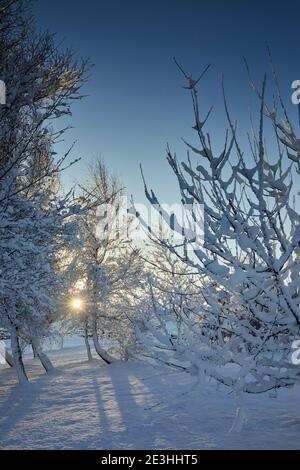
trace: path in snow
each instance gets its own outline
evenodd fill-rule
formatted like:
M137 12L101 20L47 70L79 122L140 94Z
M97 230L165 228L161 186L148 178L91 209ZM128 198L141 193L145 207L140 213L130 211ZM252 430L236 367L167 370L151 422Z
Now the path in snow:
M267 395L245 396L243 400L248 419L241 432L230 432L236 408L233 396L211 384L201 384L191 390L193 379L183 374L170 374L150 366L132 363L117 363L107 367L96 359L91 365L86 362L83 350L77 348L50 353L51 358L59 370L50 376L44 375L36 360L28 359L26 365L32 382L25 386L18 386L12 369L0 369L0 448L5 449L219 449L255 448L260 449L300 449L299 388L278 392L277 398L271 398Z

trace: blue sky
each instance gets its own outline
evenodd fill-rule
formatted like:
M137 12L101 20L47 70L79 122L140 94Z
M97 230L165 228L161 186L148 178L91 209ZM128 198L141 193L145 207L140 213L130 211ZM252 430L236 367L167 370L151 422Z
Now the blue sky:
M299 32L300 2L287 0L283 2L217 0L153 0L149 1L123 0L98 1L94 0L37 0L34 9L38 27L56 32L58 40L64 39L64 45L74 49L78 57L89 57L94 66L91 76L84 90L89 96L75 106L69 123L75 128L66 135L65 143L59 145L58 150L63 152L73 140L78 140L73 155L82 157L82 161L63 175L63 182L68 186L75 180L84 180L89 162L98 157L103 158L109 169L120 177L137 202L144 200L143 189L138 163L142 163L147 180L166 203L176 200L176 182L165 160L166 142L184 160L184 147L180 138L193 138L193 116L188 93L182 89L183 81L172 60L174 54L187 71L197 75L209 62L213 66L202 84L200 95L204 112L213 103L215 109L210 128L217 146L221 144L226 126L221 104L222 100L220 86L222 72L225 77L225 84L232 114L239 121L242 136L249 122L247 110L257 111L257 102L249 87L242 58L245 54L257 81L261 81L264 72L269 70L266 48L266 43L270 44L278 71L284 96L289 99L291 82L300 78L300 66L298 40Z

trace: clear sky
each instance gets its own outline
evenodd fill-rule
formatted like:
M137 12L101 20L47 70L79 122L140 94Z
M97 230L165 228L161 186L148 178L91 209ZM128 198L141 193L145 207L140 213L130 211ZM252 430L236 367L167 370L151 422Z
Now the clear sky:
M299 36L300 26L300 1L228 0L109 0L37 0L34 9L38 26L57 33L57 40L64 39L64 45L72 47L79 57L89 57L95 65L90 79L84 90L88 97L76 105L70 122L75 128L67 134L65 144L59 145L59 150L64 150L75 138L77 142L73 155L82 157L82 162L69 170L62 179L68 186L73 180L85 178L87 164L95 158L101 156L111 170L121 177L136 201L143 201L143 187L139 172L139 163L142 163L149 185L154 188L164 201L171 202L175 199L176 182L165 160L166 143L184 159L184 147L180 139L193 137L193 116L188 93L180 87L184 83L172 60L174 54L187 71L196 75L209 63L213 64L211 70L203 82L200 94L205 112L212 103L216 106L211 123L211 130L217 145L221 143L226 125L222 109L220 84L222 72L225 77L225 84L233 117L239 120L242 133L248 123L248 109L257 110L257 102L250 89L242 59L245 54L257 81L261 81L264 72L269 70L266 48L266 42L270 45L278 71L284 96L288 99L291 94L290 82L300 78Z

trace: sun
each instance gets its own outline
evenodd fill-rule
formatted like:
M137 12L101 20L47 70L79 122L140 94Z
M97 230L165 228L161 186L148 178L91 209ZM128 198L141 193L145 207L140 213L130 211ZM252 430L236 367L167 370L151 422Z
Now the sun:
M82 308L83 304L83 300L80 298L76 297L71 300L71 305L72 309L76 310L80 310Z

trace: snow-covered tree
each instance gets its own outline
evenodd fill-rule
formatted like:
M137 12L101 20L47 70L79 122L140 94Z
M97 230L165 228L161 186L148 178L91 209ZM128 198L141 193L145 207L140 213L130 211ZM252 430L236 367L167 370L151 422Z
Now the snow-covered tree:
M29 2L21 0L0 0L0 50L1 56L0 75L6 86L6 105L0 106L1 135L0 164L0 180L6 180L10 177L15 178L14 170L23 176L30 176L30 180L22 188L18 186L17 191L22 191L27 187L48 176L55 174L61 169L66 156L55 160L54 153L48 153L49 159L43 159L46 148L60 138L64 130L55 131L47 123L52 120L71 113L71 105L74 100L81 98L80 91L87 67L86 63L77 64L71 51L63 52L59 51L55 43L53 36L48 33L37 34L34 29L34 20L30 17ZM6 192L1 195L1 203L17 190L7 183ZM35 174L35 167L40 160L44 163L39 167L42 171ZM28 161L35 162L28 169Z
M85 338L91 337L97 354L107 363L111 363L114 358L100 345L99 336L119 345L119 355L124 356L127 342L134 333L129 314L132 296L139 283L140 262L137 249L133 248L125 220L121 221L122 201L122 188L115 178L110 176L106 168L101 162L97 162L92 169L90 181L87 188L82 188L83 192L82 199L87 208L80 218L79 238L81 245L76 258L79 280L84 284L80 292L83 300L83 306L80 313ZM124 215L127 221L126 207Z
M66 162L69 152L61 158L56 158L53 146L64 130L54 131L48 122L71 112L70 107L72 100L80 98L79 90L83 82L86 69L86 63L77 65L69 51L65 53L58 50L53 37L49 33L37 34L34 29L34 22L30 16L29 2L20 0L0 0L0 53L1 57L0 74L6 85L6 105L0 106L0 300L1 307L0 326L10 335L15 365L20 382L27 380L20 344L21 339L32 344L46 370L50 370L51 363L42 351L40 342L56 316L60 274L58 259L75 239L74 214L78 208L71 202L72 194L63 197L59 195L58 176L63 167L69 166Z
M61 252L71 247L76 241L76 233L77 225L74 219L73 206L68 207L67 200L58 202L54 199L50 204L46 194L41 192L40 197L35 196L33 201L19 194L11 197L7 209L2 215L0 223L1 244L0 248L1 268L1 287L0 291L1 313L1 324L10 333L12 344L12 351L20 380L26 377L23 369L19 339L22 338L32 345L36 353L47 371L51 368L50 362L42 351L40 341L46 335L50 325L57 317L60 294L62 289L63 273L59 268Z
M179 337L181 333L182 316L189 316L189 312L195 310L198 306L202 288L201 275L182 261L173 253L169 249L162 241L168 240L167 234L160 228L156 237L152 237L146 245L144 257L146 264L148 276L148 282L144 284L148 293L163 310L169 315L173 334ZM174 243L171 236L170 243Z
M275 81L275 96L271 106L266 103L266 77L260 89L251 81L259 102L258 130L248 134L249 146L242 150L237 131L237 124L231 119L225 91L223 95L228 128L225 132L223 149L219 153L213 144L216 137L206 130L210 110L206 115L200 107L198 86L203 74L196 81L179 67L187 82L186 87L191 96L195 121L193 127L198 143L185 142L188 148L187 160L180 163L168 147L167 159L178 180L183 205L193 205L194 224L203 223L205 240L201 242L191 231L177 224L177 232L182 235L182 244L167 243L170 251L182 261L202 275L205 282L202 291L203 301L199 306L205 321L197 324L198 312L185 319L187 338L185 345L179 344L167 331L165 325L167 318L164 314L160 315L161 326L142 334L140 339L149 345L151 336L155 348L160 351L159 359L165 362L197 374L203 373L240 392L258 393L281 387L290 386L300 381L300 370L290 359L292 340L299 338L300 316L299 278L300 218L297 203L297 192L299 180L299 141L280 94L276 75L273 70ZM146 197L156 207L160 207L157 197L145 187ZM201 204L204 208L204 220L197 218L197 210ZM166 218L166 222L174 229L174 220Z

